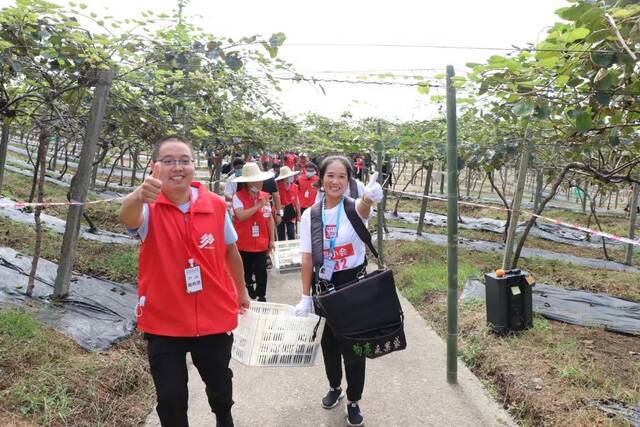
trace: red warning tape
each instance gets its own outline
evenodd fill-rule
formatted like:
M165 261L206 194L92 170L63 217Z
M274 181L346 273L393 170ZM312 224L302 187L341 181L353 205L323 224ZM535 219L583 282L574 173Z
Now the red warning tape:
M34 207L41 206L45 208L56 206L88 205L91 204L105 203L117 201L122 199L125 197L115 197L117 198L112 198L93 201L81 202L77 201L57 202L44 202L40 203L32 202L33 203L25 202L0 202L0 208L12 208L19 209L27 207Z
M518 211L523 214L531 216L559 225L569 228L581 231L595 235L605 237L609 239L636 246L640 246L640 240L635 240L588 228L580 225L568 223L560 220L540 215L522 209ZM419 198L424 198L442 201L447 201L448 199L435 196L426 196L418 193L406 192L388 189L387 191L397 194L408 195ZM486 205L472 202L458 201L458 204L479 207L501 211L515 212L514 210L501 207Z

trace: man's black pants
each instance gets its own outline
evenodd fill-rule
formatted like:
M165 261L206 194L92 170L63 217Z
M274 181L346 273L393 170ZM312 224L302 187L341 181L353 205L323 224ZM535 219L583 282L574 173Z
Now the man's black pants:
M163 427L184 427L188 426L187 410L188 406L188 376L186 360L186 353L190 352L193 362L206 386L206 392L211 410L218 415L229 413L233 404L232 395L232 372L229 365L233 340L233 336L226 333L196 337L169 337L150 334L145 334L148 344L148 355L151 371L157 394L157 411Z
M267 257L268 251L260 252L250 252L240 251L240 253L243 263L245 282L247 284L252 283L254 275L256 284L255 296L263 299L266 297L267 279Z

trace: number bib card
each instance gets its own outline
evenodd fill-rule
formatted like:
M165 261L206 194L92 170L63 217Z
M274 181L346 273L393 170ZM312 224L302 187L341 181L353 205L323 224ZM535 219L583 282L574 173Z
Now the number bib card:
M200 266L192 266L194 267L185 268L184 273L185 273L186 289L187 293L189 294L201 291L203 290L203 286L201 277Z

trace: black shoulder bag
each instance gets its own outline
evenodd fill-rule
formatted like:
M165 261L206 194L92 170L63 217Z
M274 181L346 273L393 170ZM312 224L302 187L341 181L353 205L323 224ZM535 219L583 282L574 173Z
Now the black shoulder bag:
M312 207L311 218L312 255L314 268L316 293L314 300L334 333L343 342L343 348L352 351L355 356L374 358L407 348L403 325L404 318L397 293L392 271L386 268L379 269L370 273L363 272L358 278L336 288L331 283L319 279L318 273L323 264L323 227L321 213L322 207L320 203ZM378 254L371 242L371 235L357 213L354 199L345 198L344 207L347 216L355 231L378 260Z

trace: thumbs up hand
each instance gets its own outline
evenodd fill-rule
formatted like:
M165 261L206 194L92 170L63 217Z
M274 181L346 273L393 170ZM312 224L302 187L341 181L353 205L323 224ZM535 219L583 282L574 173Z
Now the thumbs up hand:
M160 164L159 162L155 162L152 167L152 171L151 175L147 176L142 184L138 188L140 200L144 203L153 203L157 199L161 192L162 182L159 178L159 173Z
M363 196L365 199L376 203L380 203L383 199L383 190L381 186L377 181L378 175L378 171L371 176L371 177L365 189Z

